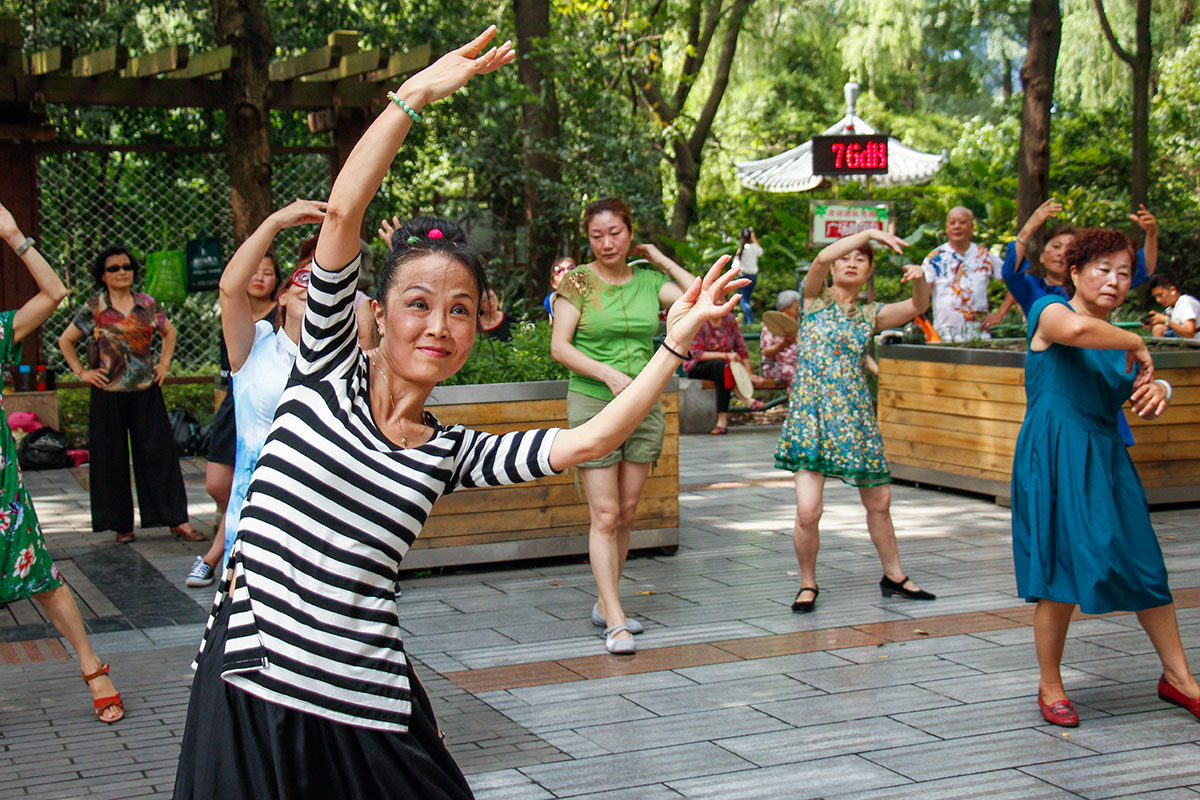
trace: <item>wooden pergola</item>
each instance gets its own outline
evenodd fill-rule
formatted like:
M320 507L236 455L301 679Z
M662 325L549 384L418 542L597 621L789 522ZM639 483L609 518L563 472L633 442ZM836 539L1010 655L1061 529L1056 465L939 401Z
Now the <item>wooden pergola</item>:
M37 152L56 138L56 130L45 125L45 105L198 108L228 108L232 89L226 75L239 59L237 48L231 45L192 55L186 46L171 46L133 57L123 45L75 55L69 47L55 47L24 57L22 25L17 17L0 17L0 166L0 199L13 213L23 230L35 238L39 235ZM430 64L431 47L426 44L404 52L390 53L380 48L360 49L357 31L334 31L324 46L269 64L269 109L307 112L310 131L331 134L333 154L331 169L335 174L370 121L372 110L382 107L386 90L395 86L399 78ZM37 290L10 248L0 249L0 309L15 308ZM41 357L40 336L27 347L26 362Z

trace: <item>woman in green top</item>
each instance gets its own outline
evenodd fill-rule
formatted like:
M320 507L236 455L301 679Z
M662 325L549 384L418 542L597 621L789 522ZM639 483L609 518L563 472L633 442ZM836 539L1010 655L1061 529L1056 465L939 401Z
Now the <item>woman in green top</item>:
M30 497L23 482L17 459L17 449L4 412L0 407L0 578L0 605L35 598L57 630L75 649L85 681L92 691L95 713L101 721L111 724L124 717L124 706L108 675L108 669L95 654L88 640L78 607L49 555ZM11 213L0 204L0 237L17 252L33 279L39 291L17 310L0 312L0 364L17 363L21 358L21 340L35 331L50 315L67 295L66 287L28 237L22 233Z
M593 417L631 382L651 358L653 337L658 332L658 309L669 307L695 278L651 244L633 244L633 218L627 205L618 198L605 198L588 205L582 220L595 260L569 272L561 282L555 302L551 354L571 371L567 404L569 426L575 428ZM637 649L630 634L642 632L641 624L624 616L618 593L618 583L629 548L630 532L642 491L652 464L661 454L665 420L658 404L622 445L607 456L578 465L590 511L589 556L600 599L592 611L592 624L606 628L606 649L617 654L632 654ZM634 268L627 263L630 255L645 257L657 270Z

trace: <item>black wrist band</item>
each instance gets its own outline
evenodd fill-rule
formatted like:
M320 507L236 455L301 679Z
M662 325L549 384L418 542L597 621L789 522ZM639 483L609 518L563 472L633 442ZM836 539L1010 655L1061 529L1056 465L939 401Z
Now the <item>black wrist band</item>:
M690 349L686 355L681 354L676 351L667 344L665 336L661 346L674 356L684 361L691 359L692 355Z

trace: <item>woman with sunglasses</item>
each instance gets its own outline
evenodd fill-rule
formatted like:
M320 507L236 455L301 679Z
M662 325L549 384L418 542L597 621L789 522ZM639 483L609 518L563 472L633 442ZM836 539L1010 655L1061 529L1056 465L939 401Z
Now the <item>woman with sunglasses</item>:
M187 500L179 460L160 387L166 376L176 344L177 333L154 298L133 290L139 265L123 246L108 246L96 256L91 271L99 292L78 308L73 319L58 340L66 364L79 379L91 386L89 418L90 494L93 532L114 530L119 544L135 540L132 495L128 466L131 453L137 488L142 528L169 526L173 535L191 542L205 539L188 522ZM87 338L90 366L85 369L75 349L78 341ZM152 356L155 332L163 338L157 363Z
M576 264L575 260L569 256L565 256L556 260L551 267L550 287L551 291L544 299L543 304L552 325L554 317L553 307L558 288L563 278L570 270L575 268Z
M232 484L224 520L224 554L230 553L236 536L241 510L248 492L251 477L268 434L279 401L295 362L301 326L307 302L311 267L298 267L277 293L278 312L272 319L255 319L247 290L259 265L268 254L275 237L285 228L305 224L320 223L324 218L325 202L298 200L269 216L239 248L223 272L219 286L223 335L228 349L234 400L236 449Z

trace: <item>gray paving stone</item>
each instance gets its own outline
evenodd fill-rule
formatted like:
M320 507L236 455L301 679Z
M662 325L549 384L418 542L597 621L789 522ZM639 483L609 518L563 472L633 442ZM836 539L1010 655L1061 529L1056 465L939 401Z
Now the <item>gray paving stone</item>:
M517 723L535 732L577 728L582 726L643 719L655 716L642 706L620 697L606 697L574 701L569 704L555 704L519 707L507 709L503 713Z
M894 719L944 739L951 739L1012 730L1032 728L1043 723L1034 697L1019 697L952 707L892 715ZM1088 725L1108 715L1075 700L1074 704L1082 722Z
M877 718L810 726L754 735L743 735L735 738L720 736L715 743L760 766L769 766L813 760L833 756L856 754L879 749L939 741L937 738L907 725L884 718Z
M936 656L907 659L900 669L885 661L878 661L874 663L849 665L788 674L811 685L828 692L840 692L961 677L976 676L981 674L976 670Z
M684 668L675 670L675 673L697 683L711 683L738 680L785 673L791 673L803 679L802 675L805 671L844 665L848 663L837 656L824 652L812 652L798 654Z
M751 735L788 728L785 722L745 706L695 713L683 714L638 721L576 728L576 732L611 753L618 753L664 746Z
M919 682L922 687L964 702L976 702L1022 696L1035 696L1038 684L1038 673L1036 669L1026 669L978 676ZM1075 668L1062 667L1061 674L1068 692L1073 694L1076 689L1109 684L1114 681L1087 673Z
M955 635L943 637L931 637L902 642L889 642L884 644L831 650L829 654L857 663L871 663L879 661L917 658L930 655L950 655L969 651L1000 648L996 643L987 641L972 635Z
M576 681L508 690L511 695L525 704L536 705L551 703L570 703L581 699L619 695L628 696L633 693L695 685L695 680L679 672L662 671L632 675Z
M636 792L636 800L679 800L683 795L663 784L656 784L649 786L638 786ZM627 790L622 789L574 796L574 800L631 800L631 793Z
M482 773L467 778L477 800L552 800L553 795L516 770L509 769Z
M1169 789L1121 796L1120 800L1195 800L1200 793L1194 789L1186 788Z
M1098 800L1136 793L1191 786L1200 782L1200 745L1188 744L1096 756L1067 762L1026 767L1025 772L1090 800Z
M962 738L944 742L929 743L864 753L863 757L916 780L924 781L960 775L1084 757L1094 755L1091 751L1067 741L1058 735L1036 735L1038 731L1014 731Z
M900 792L899 796L909 797L918 796L923 800L1077 800L1078 796L1016 770L1010 769L924 782L920 783L916 794ZM892 790L874 790L827 796L826 800L896 800L898 793Z
M1020 646L988 650L944 654L945 658L986 673L992 673L1029 668L1032 663L1036 663L1036 655ZM1082 665L1086 662L1111 659L1124 654L1090 640L1076 639L1069 639L1064 650L1063 663L1069 665L1080 665L1079 669L1092 672ZM1103 637L1103 641L1107 642L1107 637Z
M757 703L754 707L798 727L848 720L869 718L925 709L962 705L957 700L914 686L900 686L883 689L874 689L766 703Z
M901 776L856 756L843 756L832 758L724 774L692 780L668 780L667 785L693 800L761 800L765 798L786 798L793 800L823 797L829 794L863 790L882 787L903 787L911 782Z
M1162 746L1200 742L1200 735L1195 718L1181 709L1168 707L1162 703L1163 710L1090 719L1070 733L1072 743L1100 753L1109 753ZM1039 729L1049 734L1057 733L1050 725Z
M800 681L781 675L770 675L761 677L697 686L627 694L629 700L657 715L666 715L702 712L718 708L725 708L814 695L820 692Z
M711 743L699 743L653 749L524 768L522 772L558 797L570 797L591 792L633 788L641 786L673 782L701 776L716 776L752 767L750 763Z

